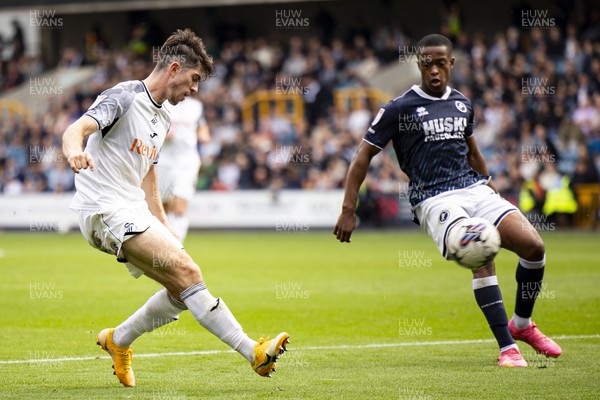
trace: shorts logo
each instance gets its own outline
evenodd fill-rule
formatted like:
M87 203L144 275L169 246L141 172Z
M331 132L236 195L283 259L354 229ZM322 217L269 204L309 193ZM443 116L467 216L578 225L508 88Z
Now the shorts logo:
M127 233L129 233L133 232L136 227L134 223L126 223L125 222L124 227Z
M460 102L461 101L456 101L455 103L456 107L460 112L465 113L467 112L467 108L464 103Z
M439 218L439 223L443 224L444 223L447 221L449 215L448 211L445 210L441 212Z

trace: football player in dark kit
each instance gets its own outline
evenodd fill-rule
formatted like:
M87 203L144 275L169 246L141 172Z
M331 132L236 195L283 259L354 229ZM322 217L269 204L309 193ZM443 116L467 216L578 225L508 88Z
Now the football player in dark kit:
M356 223L355 209L358 190L366 176L371 159L391 141L401 168L410 177L409 196L415 222L434 239L439 250L445 258L450 259L445 242L448 232L457 221L470 217L484 218L496 226L500 234L502 247L520 256L516 272L518 284L514 314L509 323L500 291L493 261L478 269L473 270L473 288L476 300L487 320L500 348L499 367L526 367L527 363L523 358L514 339L529 343L538 353L557 358L562 352L560 346L543 334L531 320L534 304L540 290L544 272L545 260L544 244L538 233L518 209L498 195L473 134L473 111L470 100L447 84L454 64L452 43L443 35L433 34L425 37L418 44L419 51L417 64L421 74L421 84L413 86L401 96L387 103L377 114L358 148L348 171L342 210L333 233L340 242L349 242Z

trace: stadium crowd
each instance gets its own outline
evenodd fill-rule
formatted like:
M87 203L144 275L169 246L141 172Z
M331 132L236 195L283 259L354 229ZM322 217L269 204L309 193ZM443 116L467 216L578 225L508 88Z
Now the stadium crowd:
M205 37L207 47L215 59L215 76L201 84L199 95L212 136L211 142L200 147L202 166L197 186L199 190L271 189L328 189L342 187L346 170L355 149L380 105L363 102L358 109L347 112L333 107L333 91L339 88L364 87L383 65L396 62L401 52L420 39L410 37L398 26L385 26L374 30L355 24L342 36L334 37L330 30L316 28L285 40L276 35L247 39L216 34ZM515 25L492 36L464 33L459 16L448 9L441 30L455 42L455 64L451 85L473 100L476 136L499 189L504 196L515 203L523 202L523 188L528 194L527 207L543 208L545 193L578 183L598 183L600 167L600 30L589 13L573 13L555 21L554 26L540 28ZM112 48L97 29L87 33L83 50L65 48L59 65L70 69L92 64L95 68L91 93L69 92L52 99L49 112L30 120L4 118L0 124L0 192L6 195L28 192L60 192L73 190L73 176L62 155L60 141L65 128L89 107L97 94L120 81L145 77L152 66L152 39L147 37L148 30L141 24L133 28L129 45L119 49ZM305 106L305 119L297 123L273 113L256 124L244 124L241 115L242 99L258 89L268 89L285 92L300 90ZM31 75L40 72L39 64L25 56L21 31L3 51L3 60L0 64L0 90L6 91L29 79ZM406 177L398 170L392 148L388 148L376 161L367 180L367 192L397 195L406 189ZM327 15L323 15L319 26L328 26Z

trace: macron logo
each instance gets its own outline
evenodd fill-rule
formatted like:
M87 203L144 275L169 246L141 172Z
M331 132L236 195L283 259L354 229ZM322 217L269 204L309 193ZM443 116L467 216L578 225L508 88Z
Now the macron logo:
M148 158L152 160L156 160L158 156L158 152L155 146L151 147L146 144L145 145L141 139L135 138L130 148L130 152L137 152L137 154L141 155Z

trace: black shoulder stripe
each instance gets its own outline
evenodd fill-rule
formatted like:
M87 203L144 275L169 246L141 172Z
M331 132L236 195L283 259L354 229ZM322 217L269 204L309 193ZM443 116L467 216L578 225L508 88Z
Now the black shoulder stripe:
M104 138L116 123L119 119L120 118L116 118L111 124L102 129L102 138Z

